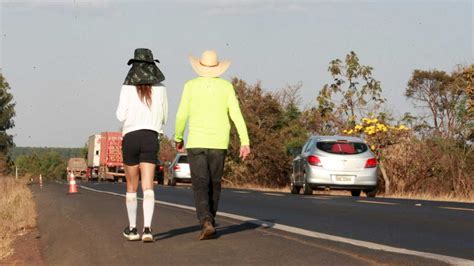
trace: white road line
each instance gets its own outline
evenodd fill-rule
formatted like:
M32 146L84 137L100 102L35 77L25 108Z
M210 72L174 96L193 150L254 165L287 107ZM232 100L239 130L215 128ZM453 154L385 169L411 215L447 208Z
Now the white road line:
M245 194L249 194L251 192L247 191L231 191L235 193Z
M474 265L474 261L466 259L449 256L417 251L389 246L365 241L358 240L336 236L317 232L290 226L268 222L249 217L221 212L216 213L221 216L237 220L262 226L263 227L276 229L295 234L313 238L322 239L349 244L370 249L401 254L417 256L419 257L441 261L453 265ZM195 211L195 207L193 207L156 200L155 202L162 205ZM94 189L81 185L80 187L91 191L123 197L125 197L125 195L117 193Z
M270 193L263 193L263 194L271 196L281 196L279 197L284 196L284 194Z
M321 197L308 196L304 196L303 198L308 199L312 199L323 200L327 200L331 198Z
M447 209L454 210L469 211L474 211L474 209L467 208L463 208L449 207L440 207L438 208Z
M358 200L357 202L366 203L375 204L390 205L400 205L397 203L386 202L372 201L362 200Z

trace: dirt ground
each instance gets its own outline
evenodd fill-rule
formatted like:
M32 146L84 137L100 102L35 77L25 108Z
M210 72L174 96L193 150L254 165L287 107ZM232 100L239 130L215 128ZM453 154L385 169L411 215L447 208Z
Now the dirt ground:
M16 238L13 244L13 248L14 250L13 254L1 261L0 260L0 265L37 265L41 266L45 265L42 257L40 251L39 241L40 235L37 229L30 229L24 234Z

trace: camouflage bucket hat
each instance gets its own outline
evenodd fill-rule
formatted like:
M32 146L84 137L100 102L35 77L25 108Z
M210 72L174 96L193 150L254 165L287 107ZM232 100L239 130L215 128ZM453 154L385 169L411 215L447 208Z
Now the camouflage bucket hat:
M134 58L129 60L127 64L132 66L127 75L124 82L124 85L144 85L148 84L155 85L165 80L164 75L156 65L155 63L160 61L153 58L152 50L144 48L135 49Z

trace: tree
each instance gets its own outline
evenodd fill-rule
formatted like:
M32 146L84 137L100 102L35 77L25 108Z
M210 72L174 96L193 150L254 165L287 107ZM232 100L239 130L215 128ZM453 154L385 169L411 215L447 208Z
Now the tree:
M375 155L379 164L384 182L384 190L387 194L391 192L391 178L387 175L384 156L384 150L389 146L396 144L401 140L404 139L410 135L409 129L404 125L400 125L394 126L390 125L384 121L379 121L379 119L363 118L361 122L350 129L345 130L341 133L348 135L355 135L363 138Z
M304 141L307 137L305 129L299 123L300 112L297 107L297 86L278 93L270 93L263 90L260 83L251 86L241 79L234 78L232 82L235 89L242 113L248 129L252 151L250 158L242 162L239 157L240 142L235 127L232 125L229 150L225 166L225 178L233 183L242 184L255 184L267 186L284 186L288 184L291 167L291 157L288 153L288 148L300 144L302 138Z
M422 140L430 136L430 125L426 122L425 117L421 116L417 116L409 112L405 112L403 116L401 117L399 122L405 124L414 132L418 133Z
M82 148L80 148L80 157L86 159L87 161L88 151L88 145L86 142Z
M160 138L160 144L159 157L160 161L164 164L164 163L173 161L176 155L176 151L174 147L174 141L166 136L167 135L162 135Z
M463 67L459 67L458 70L453 73L454 82L454 86L458 89L463 91L464 95L462 101L458 104L457 113L457 117L459 125L464 125L458 132L462 139L474 141L474 64L469 66Z
M15 115L15 104L13 101L13 97L10 91L10 87L1 72L0 75L0 165L0 169L8 169L5 166L9 164L10 162L8 154L11 147L14 146L13 137L5 132L9 129L14 128L14 123L13 118Z
M15 164L20 170L20 175L38 176L41 174L44 178L49 179L60 179L66 177L66 172L67 162L58 152L54 151L45 151L38 153L34 152L30 155L22 155L16 158Z
M303 112L298 108L301 103L301 97L299 96L299 92L302 86L302 82L292 86L288 86L280 90L279 90L272 94L282 107L282 111L279 123L281 130L280 135L286 136L285 148L288 153L293 148L297 148L303 146L308 137L308 132L307 128L303 122L302 117Z
M444 71L432 70L428 71L420 70L415 70L412 75L405 91L405 95L414 102L415 106L428 109L432 123L431 125L435 135L437 136L450 138L464 135L462 132L468 117L468 102L466 90L469 87L468 80L464 79L464 74L463 70L459 70L450 75Z
M318 109L324 119L330 122L330 127L337 127L342 128L355 125L355 121L359 121L360 117L370 116L374 116L385 100L381 95L382 89L379 81L373 78L372 74L373 68L367 65L360 65L358 56L352 50L346 57L344 62L339 59L332 60L329 65L328 71L330 72L334 80L331 84L325 84L319 93L317 99Z

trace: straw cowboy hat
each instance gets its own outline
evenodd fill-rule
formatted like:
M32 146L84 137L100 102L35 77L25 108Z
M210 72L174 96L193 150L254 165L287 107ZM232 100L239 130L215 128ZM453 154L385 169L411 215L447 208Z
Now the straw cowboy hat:
M223 74L229 67L231 62L228 60L219 61L216 52L212 50L206 50L202 55L201 59L197 58L193 56L189 56L190 63L192 67L199 76L206 77L211 77L209 78L217 77Z
M144 48L137 48L134 53L134 58L129 60L127 64L132 66L127 75L124 82L124 85L155 85L165 80L164 75L156 65L155 62L159 62L159 60L153 58L153 55L151 50Z

